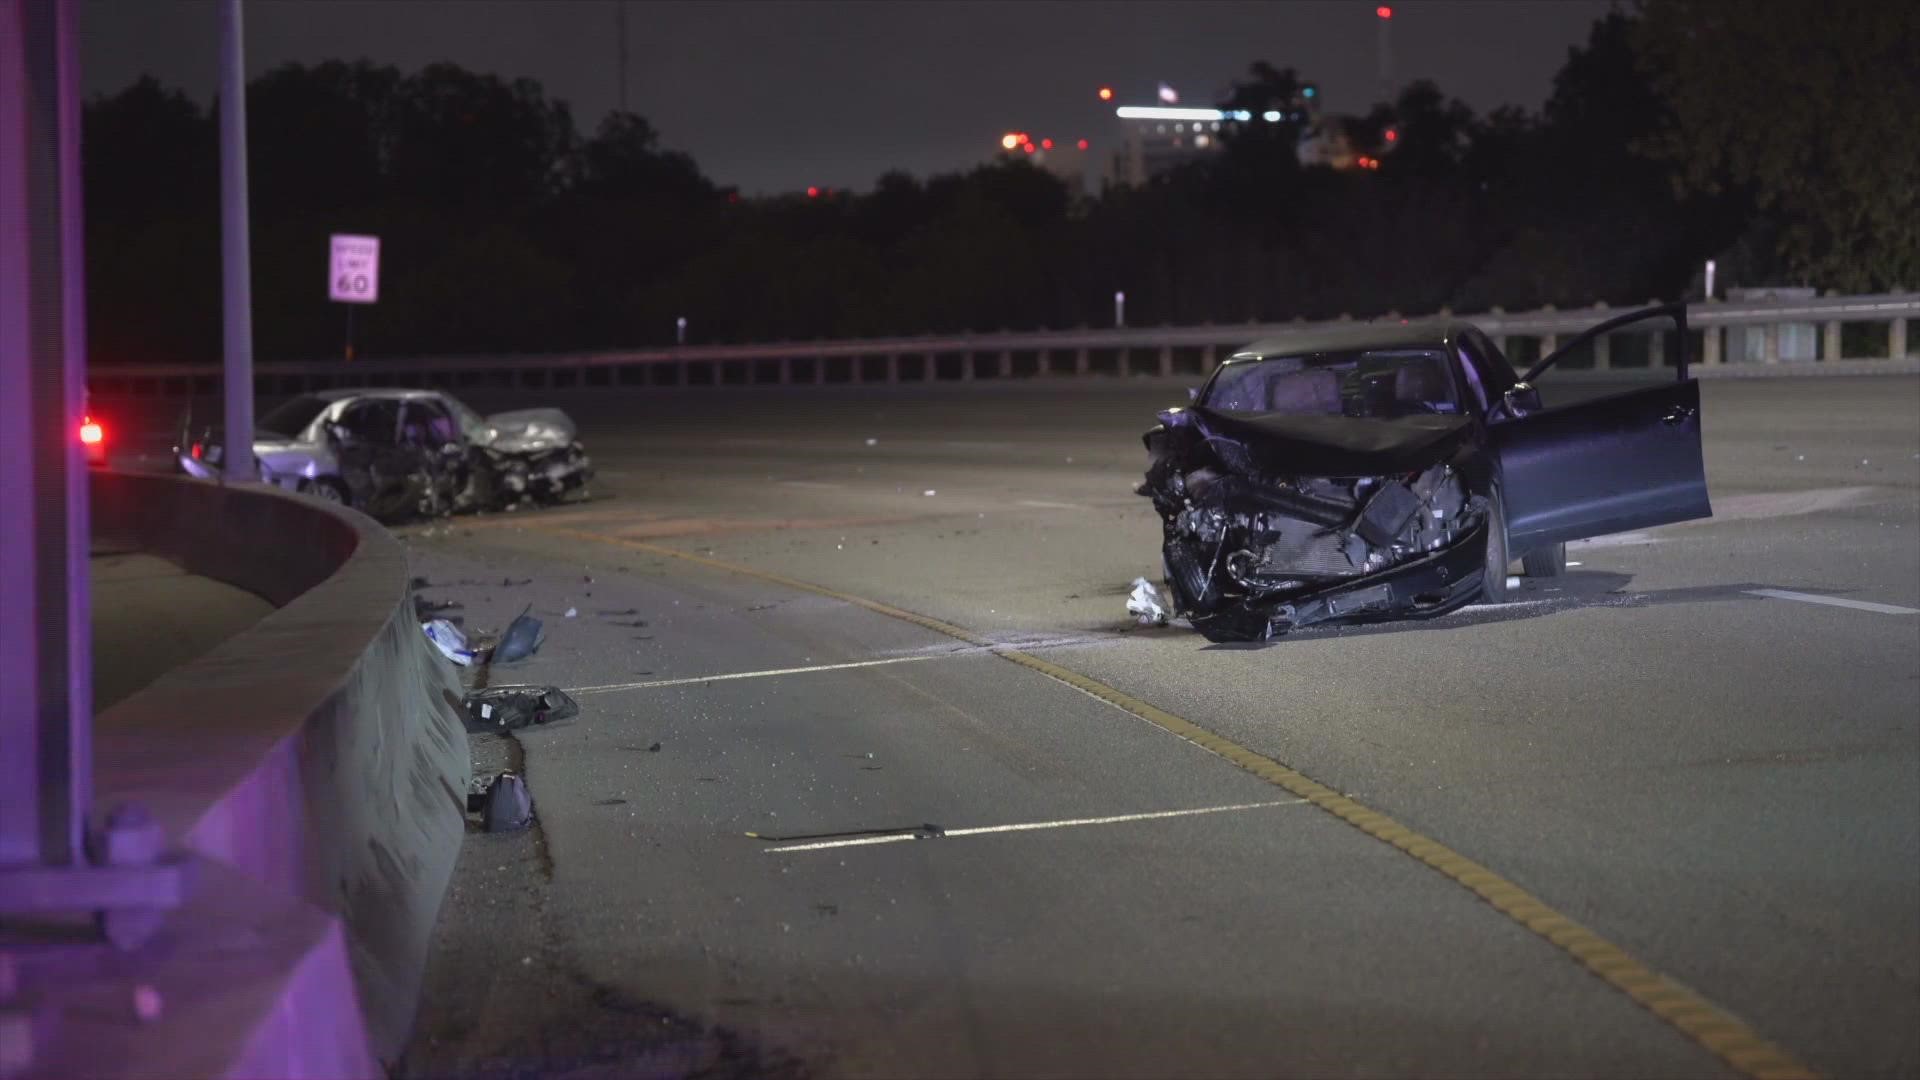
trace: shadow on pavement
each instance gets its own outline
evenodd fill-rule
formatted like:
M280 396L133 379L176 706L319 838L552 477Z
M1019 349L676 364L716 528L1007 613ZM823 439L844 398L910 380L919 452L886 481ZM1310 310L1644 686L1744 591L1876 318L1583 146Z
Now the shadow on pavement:
M1630 590L1631 575L1602 571L1581 571L1550 579L1525 579L1517 594L1511 593L1508 602L1496 606L1473 604L1452 613L1429 619L1412 619L1348 625L1325 625L1296 630L1268 641L1217 643L1206 646L1205 651L1259 650L1283 645L1292 641L1313 641L1398 634L1428 633L1534 619L1575 610L1598 607L1640 607L1725 601L1758 602L1765 598L1747 595L1747 591L1767 587L1760 583L1748 582L1636 592Z

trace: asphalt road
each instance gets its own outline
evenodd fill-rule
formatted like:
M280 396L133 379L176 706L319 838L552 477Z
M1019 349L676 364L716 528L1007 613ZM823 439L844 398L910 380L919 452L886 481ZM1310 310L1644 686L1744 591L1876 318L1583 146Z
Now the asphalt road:
M403 530L433 599L462 601L469 629L496 629L529 604L549 636L535 659L482 673L493 682L549 682L578 690L581 718L505 739L476 738L483 765L525 769L539 818L530 833L470 836L442 922L408 1074L992 1076L1739 1075L1716 1045L1760 1071L1759 1041L1833 1076L1910 1076L1920 1071L1920 601L1920 379L1712 381L1703 406L1715 519L1576 545L1567 577L1526 583L1512 604L1423 623L1301 632L1264 645L1215 646L1182 627L1135 629L1121 608L1131 578L1156 575L1158 524L1133 487L1152 410L1185 397L1171 382L555 395L580 421L603 478L587 504ZM1455 879L1463 875L1498 897L1511 886L1593 934L1564 949ZM1412 831L1399 847L1355 826L1369 809ZM1436 871L1421 840L1442 845L1490 874ZM1620 989L1643 976L1661 981L1664 1018ZM1310 802L1279 783L1276 762L1332 790ZM1891 606L1886 611L1756 594L1759 589Z

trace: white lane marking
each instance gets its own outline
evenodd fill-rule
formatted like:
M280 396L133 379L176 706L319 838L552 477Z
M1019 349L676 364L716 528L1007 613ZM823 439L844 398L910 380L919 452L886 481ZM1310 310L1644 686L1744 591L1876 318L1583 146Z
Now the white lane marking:
M791 486L800 488L823 489L832 489L836 490L845 487L843 483L800 480L783 480L778 482L785 486Z
M1569 542L1568 546L1570 550L1594 547L1604 547L1643 544L1651 544L1661 542L1661 538L1653 536L1645 531L1631 531Z
M1565 566L1572 567L1580 567L1584 565L1582 562L1576 561L1568 561Z
M577 695L657 688L712 682L738 680L861 668L937 659L950 653L913 655L844 663L710 675L694 677L572 688L565 688L565 692Z
M1119 639L1111 635L1104 637L1066 637L998 642L987 645L929 646L919 648L908 654L869 660L785 668L562 689L569 694L593 694L669 687L701 683L781 676L843 670L993 653L1006 647L1024 651L1089 644Z
M1867 485L1782 492L1770 492L1723 496L1714 500L1713 517L1684 524L1706 524L1718 521L1737 520L1757 520L1817 513L1846 508L1862 503L1875 490Z
M1750 595L1839 607L1891 615L1920 614L1920 609L1845 598L1774 589L1745 590Z
M1152 812L1090 818L953 829L944 830L942 838L1082 826L1112 824L1239 811L1302 804L1306 799L1287 800L1179 810ZM766 853L787 853L918 840L912 832L764 848Z
M1074 510L1088 510L1086 506L1078 504L1043 500L1024 499L1017 501L1016 505L1033 508Z

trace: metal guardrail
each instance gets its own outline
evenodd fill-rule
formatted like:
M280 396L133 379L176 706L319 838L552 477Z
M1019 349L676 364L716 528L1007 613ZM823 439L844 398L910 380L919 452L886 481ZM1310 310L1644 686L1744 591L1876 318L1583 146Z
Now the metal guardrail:
M1375 319L1029 331L728 345L702 345L571 353L261 363L256 366L257 386L268 395L342 386L524 387L695 386L813 383L947 381L1048 376L1205 374L1224 356L1250 342L1344 325L1454 319L1477 324L1511 356L1523 340L1538 355L1552 350L1559 340L1628 309L1596 307L1455 315L1446 311L1415 317L1392 313ZM1920 316L1920 292L1757 301L1695 303L1688 310L1698 362L1710 368L1727 362L1723 339L1727 327L1759 327L1764 364L1780 360L1779 327L1791 324L1815 324L1821 341L1818 363L1842 362L1842 325L1877 322L1887 325L1887 358L1906 361L1909 320ZM94 394L174 395L211 392L218 385L219 365L94 365L88 371ZM1831 373L1855 372L1867 358L1849 357ZM1779 365L1805 374L1806 362ZM1595 366L1607 366L1605 350L1596 353Z

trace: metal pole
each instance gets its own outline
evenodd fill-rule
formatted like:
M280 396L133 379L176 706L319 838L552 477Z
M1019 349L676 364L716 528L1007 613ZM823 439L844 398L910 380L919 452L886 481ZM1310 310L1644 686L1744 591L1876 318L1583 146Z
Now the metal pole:
M19 705L0 718L0 824L0 898L15 889L4 873L39 866L78 866L84 862L85 815L90 801L90 639L87 484L76 436L84 388L83 268L78 143L80 127L74 2L14 0L0 8L0 212L0 472L6 491L19 493L18 512L0 518L0 587L13 602L0 611L0 665Z
M346 309L346 325L344 357L346 362L351 362L355 359L354 338L354 310L359 305L348 303L343 305Z
M254 418L253 351L250 299L250 256L247 175L244 44L241 0L220 0L220 90L219 94L222 219L222 254L225 429L222 474L229 483L256 479L253 449Z
M1114 326L1119 327L1125 327L1125 291L1116 291L1114 295Z

